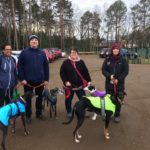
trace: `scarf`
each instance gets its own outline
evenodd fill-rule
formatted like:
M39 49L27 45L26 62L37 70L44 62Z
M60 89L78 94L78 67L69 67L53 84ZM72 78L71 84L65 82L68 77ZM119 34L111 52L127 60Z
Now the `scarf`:
M74 62L80 61L80 57L78 55L78 58L76 60L72 59L69 55L68 59Z

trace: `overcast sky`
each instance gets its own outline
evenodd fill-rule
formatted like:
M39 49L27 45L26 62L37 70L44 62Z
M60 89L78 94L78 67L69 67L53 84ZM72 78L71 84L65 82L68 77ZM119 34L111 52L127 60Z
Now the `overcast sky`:
M108 9L110 5L116 1L117 0L70 0L68 1L72 1L73 7L75 11L79 11L78 10L82 11L82 13L88 10L92 11L94 10L102 12L107 9ZM121 0L124 1L127 7L129 8L138 3L140 1L138 0Z
M99 13L102 20L105 15L104 16L104 12L109 8L109 6L112 4L117 0L70 0L68 1L72 1L72 5L74 10L74 21L75 19L77 24L79 19L83 14L83 13L87 11L88 10L92 12L95 11ZM131 7L138 3L141 0L122 0L126 5L128 9L128 13L130 9L130 7ZM101 24L102 28L101 26L101 30L104 25ZM77 32L76 34L77 34L76 36L78 37L79 36Z

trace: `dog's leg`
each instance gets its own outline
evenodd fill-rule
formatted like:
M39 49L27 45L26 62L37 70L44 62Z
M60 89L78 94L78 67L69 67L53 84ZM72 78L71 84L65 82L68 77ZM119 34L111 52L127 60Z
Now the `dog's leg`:
M80 143L80 138L79 140L76 132L74 135L75 144L76 143Z
M57 106L55 104L54 108L55 112L55 118L57 119L58 118L57 115Z
M84 121L84 117L78 116L77 114L77 117L78 121L75 129L73 132L74 138L76 143L79 143L80 141L80 139L79 139L77 134L78 130L82 125ZM79 117L80 117L80 118L79 119Z
M106 140L110 139L110 135L108 129L107 130L104 126L104 133L105 139L108 139Z
M51 103L49 109L50 107L50 118L52 118L52 106Z
M12 131L11 129L12 133L15 133L16 119L16 117L14 117L13 120Z
M25 119L25 114L23 114L25 113L21 114L21 118L24 129L24 134L27 135L29 134L29 131L27 131Z
M97 116L97 114L95 112L93 116L92 115L92 120L96 120Z
M112 113L107 112L109 113L106 112L105 125L104 129L104 133L105 139L110 139L110 135L108 129L109 124L111 117L111 115Z
M78 139L81 139L82 137L82 135L78 133L80 132L78 131L77 130L77 135Z
M3 136L1 145L3 149L4 150L6 150L5 141L6 143L6 138L8 131L8 127L5 127L1 125L1 127L0 127L3 133Z

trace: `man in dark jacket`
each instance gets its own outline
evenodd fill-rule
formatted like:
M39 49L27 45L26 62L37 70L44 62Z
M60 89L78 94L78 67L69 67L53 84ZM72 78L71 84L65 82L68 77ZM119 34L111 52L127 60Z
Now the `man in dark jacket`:
M49 67L48 62L46 56L44 52L38 48L38 37L35 35L30 35L29 38L29 47L22 51L19 57L18 63L18 67L19 79L24 87L24 92L31 91L33 91L35 88L35 92L38 96L36 99L36 117L40 119L43 119L42 110L42 94L44 87L48 85L49 75ZM32 103L30 99L27 99L26 114L27 122L30 123L31 121L31 113L32 115L31 105Z
M123 99L124 97L125 83L125 79L128 74L129 68L127 61L120 55L120 45L116 43L113 43L112 48L111 54L108 58L107 57L103 63L102 68L102 72L105 77L106 77L105 85L106 93L109 94L113 94L115 96L119 96L120 98L121 99L116 101L116 111L114 117L115 117L115 121L117 124L120 120L120 116L121 106L120 100L124 100Z

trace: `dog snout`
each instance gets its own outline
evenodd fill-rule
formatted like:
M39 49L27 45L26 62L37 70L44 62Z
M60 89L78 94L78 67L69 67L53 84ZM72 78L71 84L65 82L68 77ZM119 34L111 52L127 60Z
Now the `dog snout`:
M65 91L61 89L59 89L59 93L60 95L64 95L65 93Z

